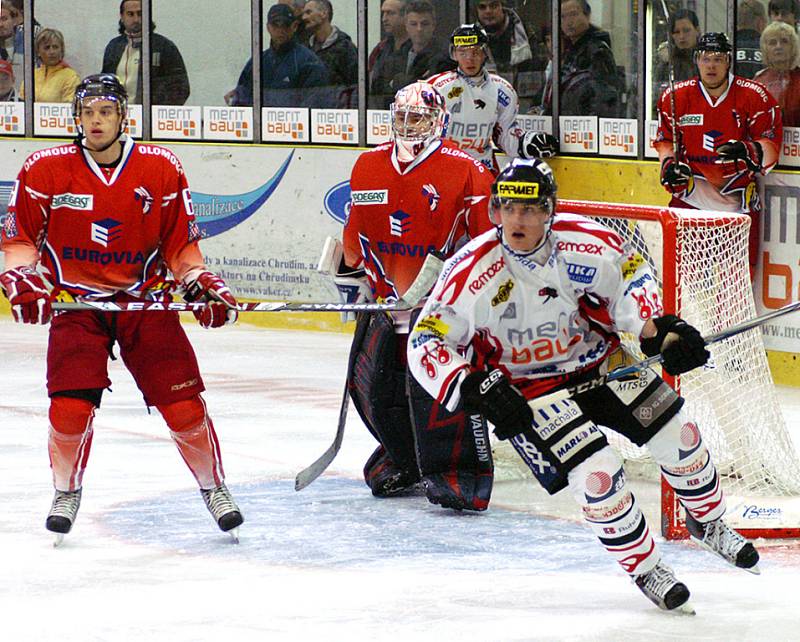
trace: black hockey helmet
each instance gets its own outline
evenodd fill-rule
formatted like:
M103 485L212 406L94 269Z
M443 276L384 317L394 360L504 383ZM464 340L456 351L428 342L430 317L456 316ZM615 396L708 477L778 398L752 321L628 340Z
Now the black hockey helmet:
M724 32L705 32L698 39L695 48L695 57L701 52L706 51L727 54L730 59L732 48L730 42L727 36Z
M87 76L82 80L76 89L72 106L73 116L78 134L77 141L83 136L83 130L80 121L81 107L85 98L94 98L112 101L117 103L119 112L122 117L117 137L109 145L116 141L125 129L127 114L128 96L127 91L116 75L109 73L101 73Z
M496 225L501 222L495 218L495 210L503 204L515 202L539 206L552 216L555 210L557 187L552 170L548 164L540 159L528 159L516 158L501 171L496 178L491 188L491 219Z
M469 23L467 24L462 24L453 31L450 37L450 46L449 51L451 59L455 59L455 47L480 47L488 57L489 53L489 38L484 28L478 23Z

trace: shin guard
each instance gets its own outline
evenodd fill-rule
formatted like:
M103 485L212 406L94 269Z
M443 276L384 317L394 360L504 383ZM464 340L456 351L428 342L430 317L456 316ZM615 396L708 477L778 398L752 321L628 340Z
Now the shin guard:
M84 399L60 396L51 398L49 413L50 425L48 448L55 490L69 492L81 489L83 476L90 452L93 434L92 425L95 407L92 403Z
M661 467L662 474L674 491L681 504L699 522L709 522L722 516L725 511L725 499L716 468L704 444L698 427L681 411L666 424L647 444L648 449L655 460Z
M639 506L634 496L627 487L621 458L612 448L608 446L589 457L568 474L569 487L575 499L581 507L584 518L600 541L628 574L639 575L653 569L660 559L660 553Z
M205 404L200 396L196 395L190 399L157 407L170 429L170 433L182 457L196 479L201 489L212 489L223 483L224 475L219 444L212 422L207 413Z

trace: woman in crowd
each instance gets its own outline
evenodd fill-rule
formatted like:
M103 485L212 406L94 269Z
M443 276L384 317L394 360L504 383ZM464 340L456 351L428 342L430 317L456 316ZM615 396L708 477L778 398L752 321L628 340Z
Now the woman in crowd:
M697 74L693 58L694 49L700 34L698 16L694 11L687 9L681 9L671 14L669 22L669 42L664 42L658 47L654 72L654 88L653 99L654 105L662 93L669 86L670 72L672 66L674 82L690 79Z
M794 29L786 23L777 21L769 24L761 34L760 45L765 68L756 74L755 79L766 87L779 104L783 113L783 126L796 127L800 126L800 40Z
M34 97L37 102L62 103L71 103L74 97L75 91L81 79L75 70L64 61L65 46L63 34L59 30L48 28L41 30L35 39L35 49L40 65L34 70L35 92ZM24 99L24 86L21 93Z

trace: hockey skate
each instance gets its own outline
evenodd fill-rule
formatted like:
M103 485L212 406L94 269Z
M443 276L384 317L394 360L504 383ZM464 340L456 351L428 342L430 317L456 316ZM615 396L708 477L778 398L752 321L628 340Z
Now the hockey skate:
M221 530L230 534L234 542L238 543L238 527L243 523L244 519L238 507L224 483L212 489L199 489L209 511Z
M375 497L391 497L412 490L420 480L418 471L410 472L396 465L383 446L378 446L366 463L364 469L364 475L365 481Z
M742 536L726 524L721 518L707 523L698 522L687 511L686 518L686 526L691 539L702 547L716 554L731 564L754 574L761 574L757 564L759 560L759 554L753 545Z
M694 615L695 611L688 601L690 593L686 585L678 581L670 567L659 561L652 570L632 578L637 587L643 592L646 597L663 610L689 615Z
M53 502L45 524L46 529L56 534L56 538L54 542L54 546L59 546L62 542L65 534L69 533L77 515L81 500L82 488L75 491L62 491L56 490Z

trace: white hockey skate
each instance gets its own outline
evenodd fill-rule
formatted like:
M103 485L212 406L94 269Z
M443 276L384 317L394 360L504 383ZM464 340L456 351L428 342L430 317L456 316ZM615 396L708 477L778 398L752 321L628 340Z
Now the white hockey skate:
M224 483L212 489L199 489L209 511L221 530L230 534L234 542L238 543L238 527L243 523L244 519L238 507Z
M695 612L689 601L690 593L686 585L678 581L670 567L659 561L655 567L648 572L639 575L632 578L637 587L643 592L646 597L661 609L670 612L694 616Z
M716 554L732 565L754 574L761 574L757 564L759 560L759 555L753 544L726 524L721 518L707 523L701 523L690 516L687 511L686 518L686 526L692 540L704 548Z
M56 534L54 546L59 546L62 542L65 534L69 533L76 518L81 499L82 488L72 492L56 490L53 502L45 524L47 529Z

